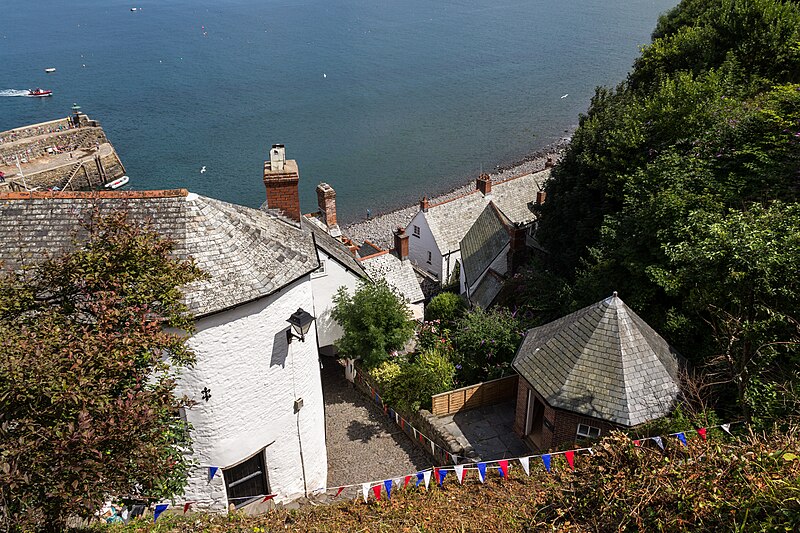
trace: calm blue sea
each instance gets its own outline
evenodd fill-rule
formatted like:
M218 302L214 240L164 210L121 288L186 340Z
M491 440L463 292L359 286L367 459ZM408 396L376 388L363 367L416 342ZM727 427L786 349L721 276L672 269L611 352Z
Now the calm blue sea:
M263 203L262 164L272 143L286 143L288 157L299 160L303 211L315 209L315 184L326 180L336 189L340 217L352 220L370 208L373 213L449 188L484 169L511 162L558 139L576 125L597 85L614 85L625 77L641 45L646 43L659 15L677 4L677 0L205 0L23 0L1 0L0 13L0 91L41 86L55 91L51 99L0 97L0 131L67 115L73 102L102 123L137 189L185 187L197 193L253 207ZM43 73L46 67L57 67L56 74Z

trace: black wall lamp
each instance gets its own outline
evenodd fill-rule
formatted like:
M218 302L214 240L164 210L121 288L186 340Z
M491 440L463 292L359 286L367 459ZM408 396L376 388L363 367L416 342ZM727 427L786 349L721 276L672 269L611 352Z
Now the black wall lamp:
M287 340L287 344L291 344L293 337L303 342L305 341L305 335L309 330L311 325L316 318L301 308L294 312L287 321L292 327L286 331Z

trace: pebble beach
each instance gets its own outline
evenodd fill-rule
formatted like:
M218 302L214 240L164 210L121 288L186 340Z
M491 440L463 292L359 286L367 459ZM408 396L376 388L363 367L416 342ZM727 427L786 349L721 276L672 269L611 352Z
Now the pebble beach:
M389 212L378 214L344 225L342 229L344 234L359 243L367 240L384 249L390 249L393 245L393 230L398 227L406 227L418 210L418 202ZM558 161L563 154L570 141L571 137L567 136L552 144L527 156L521 161L505 166L500 167L493 172L489 174L493 182L497 182L543 170L547 159L551 157L554 162ZM471 176L465 184L438 195L429 199L432 204L443 202L463 195L475 190L475 176Z

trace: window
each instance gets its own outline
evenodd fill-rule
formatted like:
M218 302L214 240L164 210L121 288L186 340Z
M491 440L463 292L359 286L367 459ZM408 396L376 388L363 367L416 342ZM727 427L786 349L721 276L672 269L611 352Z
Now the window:
M223 469L223 474L229 503L233 503L237 508L255 499L269 494L269 485L266 472L263 449L253 456L238 464L229 468Z
M580 438L596 438L600 436L601 429L595 427L583 424L578 424L577 435Z
M413 228L413 235L416 237L420 237L420 227L416 225L414 225Z
M432 260L432 253L433 252L429 251L427 253L427 263L430 264L431 264Z
M312 272L312 278L314 278L321 277L326 275L326 263L327 261L323 259L320 259L320 266L316 270Z

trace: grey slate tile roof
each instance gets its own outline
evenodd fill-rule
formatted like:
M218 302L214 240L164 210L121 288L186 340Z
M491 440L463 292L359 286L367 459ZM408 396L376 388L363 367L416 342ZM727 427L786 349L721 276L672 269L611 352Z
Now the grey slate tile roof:
M468 286L474 284L482 274L498 256L510 241L510 237L506 229L507 219L490 203L485 208L467 232L460 244L462 262L466 279Z
M493 303L503 286L503 277L492 269L489 269L474 291L470 296L470 300L475 304L486 309Z
M67 193L62 194L35 193L26 199L14 199L0 195L0 261L5 261L4 269L15 269L39 259L44 252L56 253L72 248L73 237L82 235L81 221L87 220L96 208L100 213L122 210L128 212L129 220L142 224L149 221L155 230L176 242L175 253L178 257L193 257L199 267L211 276L209 280L192 283L182 287L185 302L195 316L211 314L268 295L317 268L318 261L312 237L288 222L265 212L212 199L182 190L170 191L150 191Z
M513 224L526 224L534 220L532 208L538 192L550 175L550 169L492 184L491 196L485 197L477 190L453 200L431 206L425 215L428 224L442 254L458 250L462 239L486 206L491 200Z
M339 262L346 268L352 271L361 277L366 278L367 274L361 263L352 255L346 245L339 240L333 237L324 229L318 226L315 222L304 217L302 221L302 227L309 230L313 233L315 240L317 246Z
M678 394L679 370L683 360L665 341L623 302L616 294L611 297L540 327L529 330L513 362L513 366L552 406L626 426L632 426L663 416L669 412Z
M376 280L385 279L390 287L394 288L411 303L417 303L424 300L424 295L410 260L402 261L390 252L364 258L361 262L371 279Z

